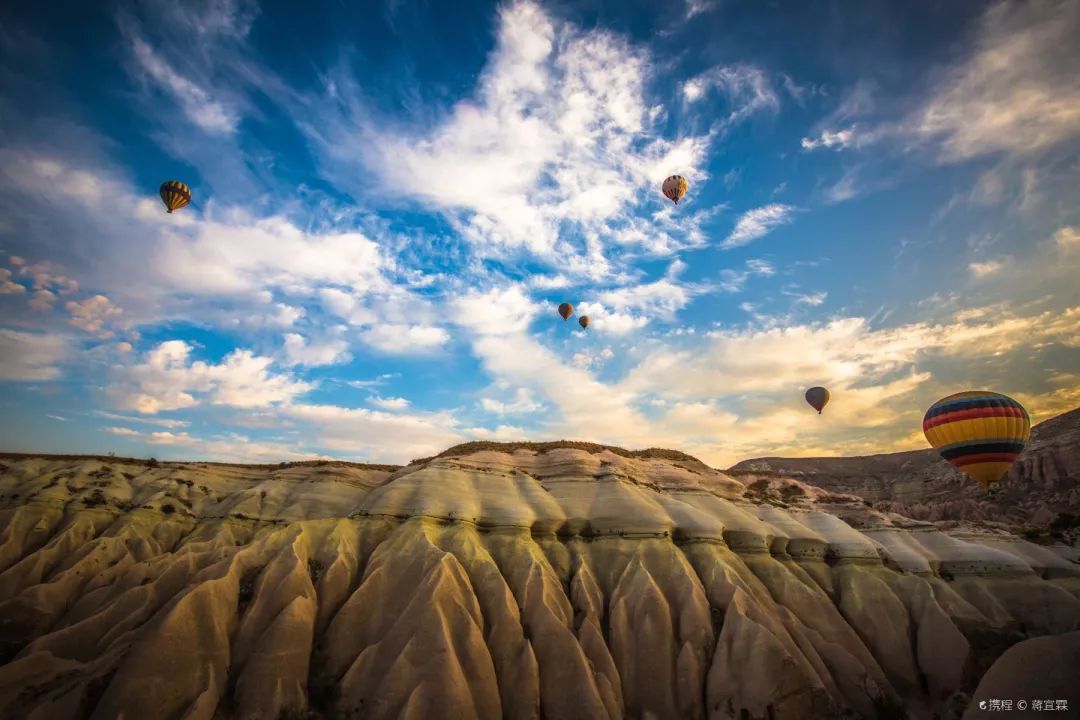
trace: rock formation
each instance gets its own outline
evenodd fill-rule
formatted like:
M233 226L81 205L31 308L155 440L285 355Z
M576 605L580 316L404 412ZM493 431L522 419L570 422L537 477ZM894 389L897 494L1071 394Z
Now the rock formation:
M333 463L257 466L125 461L111 458L6 457L0 470L0 716L38 718L540 718L729 718L900 717L958 717L981 677L1002 652L1021 639L1080 630L1080 575L1076 566L1040 547L1003 533L956 534L867 507L862 500L775 476L733 478L679 453L628 453L596 446L463 449L397 469Z
M1064 514L1080 517L1080 408L1034 426L1028 447L992 495L941 459L937 452L932 449L862 457L812 458L764 458L740 462L729 470L734 474L746 472L788 475L831 491L854 494L871 502L879 509L929 521L949 520L1000 523L1018 528L1048 528L1054 520Z

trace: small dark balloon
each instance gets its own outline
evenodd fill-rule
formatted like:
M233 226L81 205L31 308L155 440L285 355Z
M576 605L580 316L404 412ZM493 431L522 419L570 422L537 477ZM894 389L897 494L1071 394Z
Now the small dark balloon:
M587 329L591 322L589 316L581 316L579 319L579 324L583 329Z
M830 400L830 393L826 388L818 386L807 389L805 397L807 403L821 414L823 408L827 405Z

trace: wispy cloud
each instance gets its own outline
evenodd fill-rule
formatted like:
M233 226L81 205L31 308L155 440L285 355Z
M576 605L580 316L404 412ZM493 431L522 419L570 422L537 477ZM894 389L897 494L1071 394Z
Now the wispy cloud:
M375 396L368 399L369 403L384 410L393 411L398 411L407 409L411 404L408 399L401 397L385 397Z
M752 114L760 112L776 112L780 106L779 98L766 72L759 68L747 65L735 65L733 66L717 66L684 82L682 86L683 97L686 102L692 103L705 99L711 90L717 90L724 94L728 104L728 112L722 123L722 127L727 128L744 120Z
M610 32L582 29L551 17L534 2L506 4L499 13L495 45L474 95L456 104L430 133L378 121L359 98L348 95L356 85L351 77L335 78L336 105L319 100L317 115L303 107L303 127L321 150L325 169L349 187L359 164L404 197L446 214L459 234L482 256L501 256L525 251L549 262L558 261L564 273L599 276L611 272L609 255L620 246L609 247L607 237L620 236L623 244L652 239L651 235L622 232L628 215L645 204L659 204L658 183L673 172L703 178L698 169L710 139L706 136L666 140L644 90L652 72L647 51ZM692 214L681 219L680 234L694 230ZM353 181L351 185L358 195L367 191Z
M171 66L157 54L149 44L140 38L135 38L132 43L132 53L139 67L150 80L172 97L190 121L207 132L217 134L230 134L236 131L240 121L239 115L223 103L214 99L207 90L179 74L176 67Z
M791 222L794 213L797 209L790 205L774 203L747 211L740 216L733 231L721 244L721 248L728 249L743 246L766 235L777 227Z
M740 271L727 269L721 271L718 286L723 291L732 293L741 292L744 288L746 281L753 276L769 277L775 274L775 268L771 263L758 259L752 259L747 261L745 270Z
M986 261L969 263L969 269L973 277L979 279L989 277L1000 273L1005 266L1004 262L1000 260L988 260Z
M801 141L801 146L807 150L813 150L819 148L831 148L842 149L851 145L855 136L855 128L849 128L835 131L823 130L817 138L803 137Z
M67 338L61 335L42 333L34 333L0 328L0 380L15 381L34 381L58 379L61 375L60 364L70 357L73 349Z
M971 54L967 59L944 74L931 98L913 119L913 130L921 135L940 139L947 159L957 161L992 152L1027 153L1043 150L1080 134L1080 54L1075 52L1075 38L1080 36L1080 6L1070 2L1020 3L999 2L988 9L980 21Z
M1080 227L1074 226L1065 226L1056 231L1053 235L1053 240L1060 249L1065 250L1071 250L1080 249Z
M842 106L820 123L825 127L817 137L802 138L803 148L867 146L892 138L906 144L933 143L942 149L933 157L942 162L957 162L993 153L1017 156L1036 154L1080 136L1080 55L1074 51L1075 39L1080 32L1080 9L1072 2L1019 3L999 2L991 5L979 20L967 54L957 62L936 72L930 82L933 91L916 109L900 117L872 123L866 122L840 129L839 125L850 118L865 115L874 107L867 84L859 85Z

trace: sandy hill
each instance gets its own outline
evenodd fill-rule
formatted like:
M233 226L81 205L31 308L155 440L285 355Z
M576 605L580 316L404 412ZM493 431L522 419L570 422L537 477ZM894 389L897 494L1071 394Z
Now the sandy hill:
M750 473L787 475L832 491L854 494L871 502L876 508L930 521L954 520L1004 524L1029 531L1032 535L1047 534L1055 520L1063 515L1080 516L1080 408L1035 425L1024 452L995 492L989 493L948 464L933 449L862 457L810 458L765 458L743 461L728 470L735 475Z
M856 497L770 474L730 476L670 450L633 453L592 445L468 446L400 468L322 462L274 466L136 462L107 458L5 457L0 464L0 718L705 718L958 717L995 658L1019 641L1036 637L1071 653L1067 633L1080 629L1080 569L1056 551L1002 532L949 530L873 509Z

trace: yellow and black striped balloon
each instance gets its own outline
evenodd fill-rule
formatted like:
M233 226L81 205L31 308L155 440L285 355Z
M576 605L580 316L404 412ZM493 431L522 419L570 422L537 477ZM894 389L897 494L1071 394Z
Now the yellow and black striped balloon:
M663 182L662 189L663 194L674 203L677 204L687 192L688 188L688 181L683 177L678 175L674 175L669 177Z
M169 214L188 205L192 198L191 192L187 185L182 182L175 180L171 180L164 182L160 187L159 194Z
M1004 395L988 391L967 391L948 396L931 405L924 418L923 429L928 441L950 463L986 487L1004 476L1023 449L1030 435L1031 423L1027 411L1016 401Z

